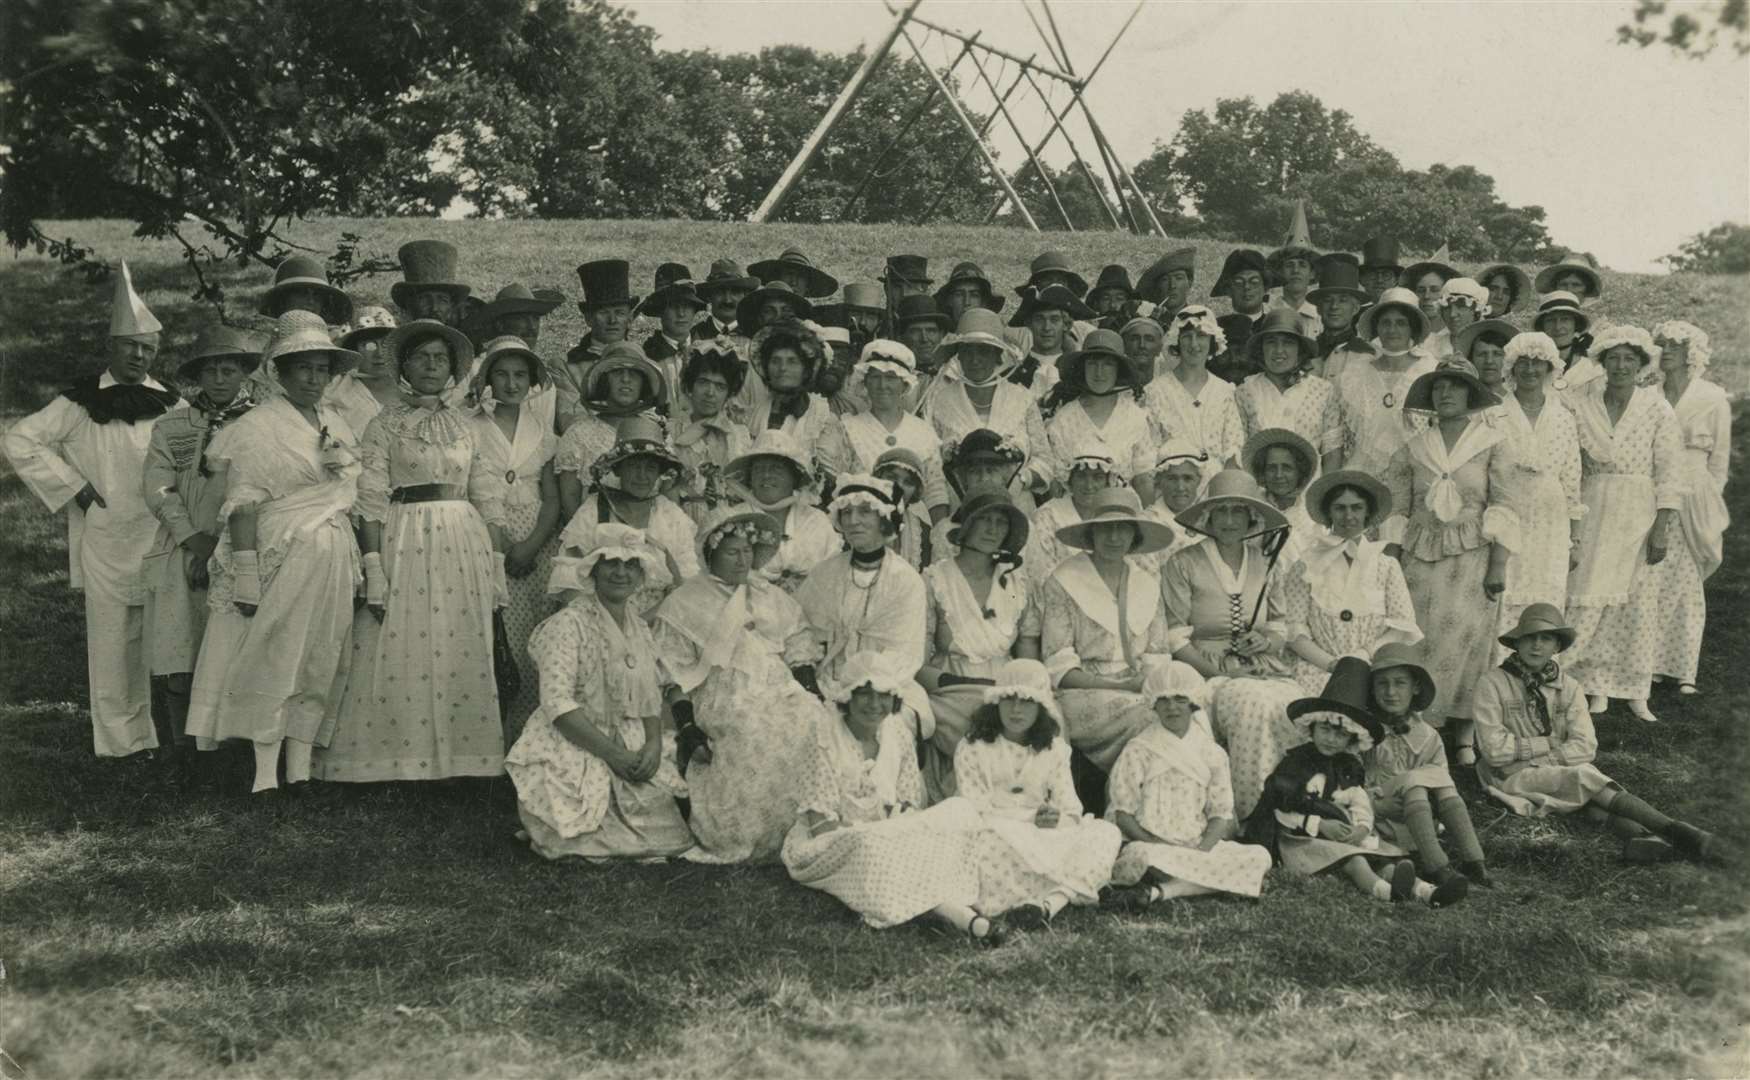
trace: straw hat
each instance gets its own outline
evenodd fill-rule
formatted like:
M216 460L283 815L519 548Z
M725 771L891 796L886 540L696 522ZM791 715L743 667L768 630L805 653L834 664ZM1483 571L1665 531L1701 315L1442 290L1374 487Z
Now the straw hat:
M1570 292L1558 290L1544 295L1540 300L1536 314L1533 319L1533 330L1542 330L1543 321L1549 316L1556 314L1567 314L1575 318L1575 333L1585 332L1590 326L1590 318L1580 307L1579 298Z
M400 309L409 310L413 296L422 291L437 290L447 292L457 301L471 294L471 287L455 280L458 257L457 249L449 243L436 240L418 240L402 245L398 252L404 280L391 285L391 299Z
M1365 752L1384 737L1383 726L1370 709L1371 696L1370 669L1367 662L1357 657L1345 656L1338 659L1323 691L1317 696L1297 699L1286 707L1287 717L1303 730L1309 730L1313 721L1327 718L1333 714L1341 718L1342 726L1359 739L1358 751Z
M1411 321L1411 340L1420 340L1426 331L1426 319L1419 306L1419 299L1412 290L1401 287L1394 287L1384 290L1376 301L1361 312L1357 320L1357 330L1360 337L1366 341L1377 337L1376 325L1378 317L1387 310L1397 310L1405 314Z
M476 316L489 333L497 317L514 314L528 314L541 318L556 309L562 300L551 296L538 296L527 287L519 283L513 283L500 289L492 300L483 306Z
M616 440L612 447L597 459L591 467L592 476L598 481L620 464L641 456L655 458L663 467L665 472L681 472L685 467L669 445L665 432L658 421L648 416L636 415L623 418L616 429Z
M1284 307L1273 307L1267 312L1258 327L1247 340L1247 356L1255 364L1262 364L1262 346L1267 337L1274 335L1291 337L1296 343L1302 364L1309 361L1317 354L1317 342L1300 331L1300 316L1297 311Z
M1006 296L997 294L989 278L978 264L973 262L961 262L955 266L946 282L935 294L934 299L939 308L946 309L948 293L958 284L970 281L979 285L984 293L984 307L994 312L1000 312L1006 303Z
M1511 263L1497 263L1486 267L1477 274L1475 279L1487 289L1492 279L1505 275L1508 279L1508 288L1510 296L1509 305L1505 312L1498 314L1508 314L1515 310L1525 301L1532 297L1534 288L1532 279L1523 269Z
M1060 251L1047 251L1034 258L1030 265L1030 276L1024 284L1015 289L1019 293L1029 290L1036 291L1043 276L1049 273L1063 274L1069 278L1068 288L1076 298L1084 297L1089 289L1085 279L1074 270L1067 255Z
M482 387L489 383L493 367L500 360L512 357L522 357L528 364L531 384L543 384L548 380L544 364L522 338L512 335L502 335L485 342L475 378Z
M438 337L445 341L451 355L452 377L460 381L469 370L474 354L473 344L462 331L434 319L416 319L402 324L389 334L381 346L394 360L398 371L404 359L403 353L412 343L430 337Z
M753 568L757 570L765 565L776 554L784 536L782 527L778 521L765 512L740 506L725 505L712 510L698 528L696 539L696 554L700 567L709 567L708 552L724 534L732 531L748 536L753 550Z
M344 347L362 352L374 352L379 348L384 338L397 327L397 319L387 308L375 305L369 305L356 308L351 322L343 329L337 341Z
M1267 450L1273 447L1283 447L1291 451L1299 461L1301 472L1301 484L1305 485L1317 470L1320 459L1312 444L1298 433L1286 428L1265 428L1255 433L1244 444L1240 457L1248 472L1257 477L1262 471L1262 457Z
M1425 654L1421 645L1393 642L1381 646L1375 652L1370 663L1370 675L1399 667L1408 669L1418 682L1418 689L1411 703L1411 710L1416 711L1424 710L1432 704L1436 695L1436 688L1433 680L1425 665Z
M1106 488L1097 494L1086 519L1060 528L1055 533L1056 539L1065 546L1085 551L1093 551L1093 531L1096 526L1126 522L1135 528L1136 534L1130 554L1148 554L1162 550L1171 545L1176 535L1170 527L1144 513L1135 491L1126 486Z
M1595 269L1587 263L1573 260L1565 260L1539 270L1535 280L1535 288L1539 294L1549 294L1557 291L1556 282L1565 275L1572 274L1580 276L1586 283L1586 289L1581 298L1589 300L1598 298L1601 294L1601 278Z
M1520 614L1516 625L1498 637L1499 643L1509 649L1516 648L1517 641L1526 634L1551 633L1557 637L1559 645L1558 653L1571 648L1577 637L1577 632L1568 623L1561 609L1550 603L1534 603L1526 607Z
M826 298L838 291L839 283L836 278L815 266L806 254L795 248L790 248L781 253L779 257L756 262L747 267L750 273L768 286L777 281L780 272L798 272L804 276L804 284L799 295L809 298Z
M950 543L960 546L964 528L976 517L987 512L1001 511L1008 520L1008 533L999 548L1000 552L1018 553L1024 550L1030 535L1030 521L1025 513L1004 494L987 493L978 495L962 503L954 512L948 538Z
M1282 512L1266 501L1257 482L1248 472L1237 469L1224 469L1210 479L1203 498L1176 516L1179 525L1191 531L1211 535L1205 526L1208 513L1219 506L1234 505L1244 506L1257 518L1262 519L1262 524L1246 538L1287 527L1288 523Z
M1040 661L1026 658L1009 659L999 670L992 685L983 691L983 704L994 705L1005 699L1021 699L1035 702L1061 726L1063 719L1052 691L1050 673Z
M330 379L356 366L362 358L359 353L335 345L320 315L301 311L292 311L279 316L276 321L272 336L262 354L261 363L270 363L289 355L312 352L329 354Z
M1003 335L1003 322L993 309L985 308L971 308L963 313L953 332L946 335L937 351L940 359L945 363L956 356L962 346L970 344L988 345L1000 349L1004 358L999 364L1016 360L1017 348Z
M1404 409L1433 412L1432 391L1435 382L1442 379L1457 379L1470 387L1468 414L1501 404L1500 399L1482 381L1468 359L1455 355L1442 360L1434 371L1424 373L1413 382L1405 396Z
M246 374L255 371L261 362L263 345L256 335L244 330L216 323L204 327L197 336L191 355L179 365L176 371L176 379L183 384L191 384L198 380L201 368L209 360L227 359L235 361Z
M1486 333L1494 333L1503 336L1506 341L1510 341L1521 332L1514 324L1498 318L1491 318L1478 321L1460 329L1452 337L1454 355L1468 359L1472 346L1479 337Z
M323 299L323 316L330 325L347 324L353 318L353 302L347 294L330 283L322 263L315 258L305 255L292 255L276 266L274 282L262 299L258 307L259 314L277 315L278 300L291 288L309 288L319 293Z
M605 379L610 372L622 370L636 371L644 378L646 386L645 395L640 399L653 406L668 399L669 389L664 372L645 356L641 348L628 342L623 341L607 346L588 372L582 400L586 403L605 401L606 394Z
M158 319L152 314L134 288L127 264L124 259L120 265L112 297L112 306L109 336L124 338L146 338L160 333L163 328Z
M1323 473L1307 488L1303 502L1309 517L1318 524L1327 528L1332 524L1324 503L1331 492L1344 487L1352 487L1366 492L1373 508L1367 520L1368 527L1384 520L1390 513L1393 501L1389 488L1371 474L1360 470L1344 469Z
M759 458L775 458L789 464L795 471L798 488L810 486L814 480L813 464L790 433L779 429L767 429L759 434L748 451L729 461L723 471L724 475L744 487L748 486L750 465Z

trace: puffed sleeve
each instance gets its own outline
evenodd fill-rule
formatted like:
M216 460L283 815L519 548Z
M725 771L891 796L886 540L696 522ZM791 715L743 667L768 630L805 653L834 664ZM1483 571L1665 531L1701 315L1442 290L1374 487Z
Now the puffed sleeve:
M1380 524L1378 539L1385 544L1401 544L1407 528L1409 516L1413 509L1414 480L1412 467L1406 447L1400 447L1393 455L1387 467L1385 476L1380 478L1386 485L1392 497L1392 513Z
M154 426L145 460L142 481L145 506L169 531L174 543L180 545L197 532L178 486L178 472L169 445L169 425L162 421Z
M1486 502L1482 517L1483 536L1510 552L1519 552L1523 549L1522 522L1529 517L1527 473L1519 467L1520 457L1518 449L1511 440L1504 439L1489 449Z
M290 474L283 466L283 460L272 442L254 431L255 424L246 416L236 423L224 427L208 447L208 461L215 474L215 482L223 481L225 493L218 520L227 521L236 511L260 505L284 494L295 486L296 466Z
M814 445L809 448L812 452L816 465L830 474L838 474L854 469L857 458L841 420L831 413L823 399L815 399L811 404L811 410L821 410L825 415L815 433Z
M1662 399L1657 402L1658 408L1652 447L1652 475L1655 491L1655 507L1661 510L1679 508L1689 489L1689 482L1682 465L1682 442L1678 423L1670 407Z
M1084 812L1084 807L1076 791L1071 762L1071 751L1068 742L1060 736L1043 752L1052 756L1052 776L1047 804L1054 807L1066 818L1080 818Z
M1108 786L1108 803L1106 819L1115 823L1117 813L1123 812L1140 817L1142 810L1142 785L1149 755L1147 751L1131 744L1122 749L1110 774Z
M539 690L542 709L551 718L557 718L583 706L576 698L577 677L585 662L585 642L574 617L564 612L544 620L530 636L529 654L539 672Z
M1054 577L1047 581L1044 590L1044 613L1042 623L1042 653L1054 687L1060 684L1064 675L1080 666L1080 660L1075 651L1074 615L1073 602L1059 581Z
M509 521L505 509L507 486L504 477L482 453L481 443L475 428L469 427L468 437L472 447L467 482L468 498L488 525L509 528Z
M393 436L388 419L389 412L385 410L369 422L361 439L360 452L362 469L358 484L358 493L354 506L355 513L364 521L381 523L386 522L390 507L390 455Z

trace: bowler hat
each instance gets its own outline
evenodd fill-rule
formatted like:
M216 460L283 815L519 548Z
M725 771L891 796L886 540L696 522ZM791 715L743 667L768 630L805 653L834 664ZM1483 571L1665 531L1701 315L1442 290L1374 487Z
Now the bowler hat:
M1017 287L1016 291L1020 292L1025 289L1037 289L1043 276L1048 273L1065 275L1068 279L1067 287L1078 299L1084 296L1088 289L1087 281L1074 271L1067 256L1062 251L1045 251L1038 256L1030 263L1030 276L1022 286Z

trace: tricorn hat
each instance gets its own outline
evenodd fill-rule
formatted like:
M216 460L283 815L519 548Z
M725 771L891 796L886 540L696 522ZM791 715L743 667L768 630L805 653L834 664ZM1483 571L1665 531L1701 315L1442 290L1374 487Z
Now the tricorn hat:
M1267 286L1271 281L1273 276L1265 256L1254 249L1238 249L1229 253L1225 260L1220 274L1211 291L1210 296L1231 296L1230 290L1233 277L1242 271L1253 270L1259 273Z
M807 255L798 249L792 248L784 251L779 257L754 263L748 267L750 273L767 285L778 279L781 273L799 273L805 281L799 293L807 298L820 298L829 297L840 288L837 279L814 265Z
M584 262L575 269L584 293L584 299L577 305L585 315L602 307L622 304L635 310L640 298L629 291L629 263L623 259L605 259Z
M404 280L391 285L391 300L402 310L410 310L413 295L431 289L445 291L458 300L469 295L472 288L456 280L458 250L447 242L435 240L418 240L402 245L398 252Z
M1052 284L1039 291L1025 286L1020 291L1021 305L1008 324L1013 327L1025 327L1033 314L1041 311L1058 310L1065 312L1072 319L1094 319L1094 312L1070 289L1062 285Z
M347 294L330 283L321 262L307 255L292 255L276 266L274 282L257 307L261 314L275 316L279 315L278 300L287 290L300 287L312 289L322 296L324 320L331 325L342 325L351 321L353 305Z
M1157 304L1163 302L1166 296L1166 278L1173 270L1183 271L1194 281L1195 277L1196 249L1192 247L1183 247L1169 252L1145 270L1138 281L1137 292L1144 299Z
M1027 289L1037 289L1043 276L1049 273L1066 275L1068 279L1067 287L1078 299L1086 295L1088 287L1086 280L1075 272L1066 254L1060 251L1045 251L1035 258L1030 265L1030 275L1027 281L1016 289L1017 293Z

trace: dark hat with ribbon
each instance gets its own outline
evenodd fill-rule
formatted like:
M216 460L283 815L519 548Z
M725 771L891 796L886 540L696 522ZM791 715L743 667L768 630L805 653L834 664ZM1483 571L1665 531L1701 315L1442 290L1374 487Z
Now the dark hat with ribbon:
M694 283L688 278L683 277L660 284L637 308L637 314L659 319L664 310L671 305L678 304L686 306L696 312L706 309L709 305L696 293Z
M920 322L933 322L945 333L953 328L953 322L948 315L939 308L935 299L928 294L914 294L900 299L895 309L894 320L896 328L901 331L909 324Z
M1052 284L1039 291L1024 286L1020 291L1021 305L1008 324L1013 327L1024 327L1034 314L1044 311L1057 310L1065 312L1070 318L1085 320L1095 318L1095 313L1070 289L1060 284Z
M353 304L347 294L330 283L322 263L313 257L302 255L292 255L276 266L274 283L262 299L258 309L261 314L278 316L279 302L286 291L295 288L309 288L321 295L324 309L321 313L329 325L344 325L352 319Z
M795 248L784 250L779 257L754 263L748 267L750 273L766 284L779 280L781 275L798 275L804 280L799 293L807 298L820 298L829 297L839 289L839 283L836 278L815 266L806 254Z
M630 292L629 263L623 259L604 259L582 263L576 269L585 297L577 306L586 314L606 306L625 305L629 308L636 308L640 298Z
M1137 290L1132 286L1127 268L1119 264L1110 264L1102 268L1094 284L1089 292L1089 299L1096 297L1104 289L1118 289L1124 292L1127 299L1136 299Z
M1024 550L1030 535L1030 521L1026 514L1004 493L982 493L963 502L952 515L953 524L948 534L949 541L957 546L961 545L966 526L975 518L987 512L1002 512L1008 521L1008 532L998 551L1018 553Z
M945 283L934 295L937 306L946 310L949 291L959 284L970 281L979 285L984 295L983 306L992 311L999 311L1006 305L1006 297L996 293L990 280L979 265L973 262L961 262L956 265Z
M1172 271L1184 271L1190 280L1195 281L1196 249L1192 247L1183 247L1169 252L1145 270L1138 281L1137 292L1142 298L1154 303L1162 303L1166 297L1166 278Z
M773 279L748 294L737 305L737 326L743 334L750 334L763 327L760 321L760 312L763 305L770 300L779 299L788 303L794 316L799 319L811 317L814 310L808 299L794 290L787 283Z
M714 260L704 281L698 285L696 291L708 301L719 291L727 289L749 292L759 287L761 283L759 279L746 273L739 264L730 259L725 258Z

